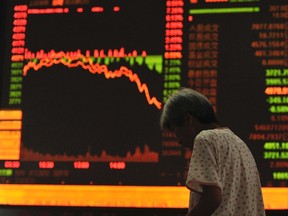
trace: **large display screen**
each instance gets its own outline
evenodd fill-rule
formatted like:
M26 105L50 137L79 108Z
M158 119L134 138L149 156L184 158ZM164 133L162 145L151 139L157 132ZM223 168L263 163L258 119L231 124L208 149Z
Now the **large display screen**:
M0 4L0 152L0 204L7 205L84 206L151 207L185 208L188 204L188 191L185 187L185 179L191 151L180 146L172 133L160 131L159 123L161 110L169 94L183 86L202 92L210 99L222 125L230 128L246 142L254 155L260 174L266 209L283 209L288 208L288 31L288 3L284 0L144 0L3 0ZM77 193L77 198L71 200L71 195Z

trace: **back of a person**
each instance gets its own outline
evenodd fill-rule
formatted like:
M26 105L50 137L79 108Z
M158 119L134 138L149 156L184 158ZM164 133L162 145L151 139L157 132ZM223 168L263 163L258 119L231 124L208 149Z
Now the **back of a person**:
M167 129L173 132L181 144L186 147L191 149L192 153L187 174L186 185L190 192L190 196L187 216L200 215L225 216L265 216L263 201L259 176L256 164L254 158L246 144L228 128L221 128L212 105L206 96L192 89L186 88L181 88L168 97L162 111L160 123L162 129Z
M206 130L202 136L207 137L208 135L210 141L212 142L215 148L216 158L219 167L218 173L222 187L222 203L213 215L214 216L263 216L265 215L262 198L260 181L258 172L255 161L249 149L245 143L229 129L224 129Z

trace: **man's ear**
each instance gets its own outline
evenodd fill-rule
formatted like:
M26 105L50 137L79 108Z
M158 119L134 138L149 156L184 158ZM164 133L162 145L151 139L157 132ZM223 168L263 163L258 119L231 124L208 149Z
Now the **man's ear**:
M185 123L188 123L193 125L194 124L198 121L196 118L189 113L187 113L185 119Z
M185 117L185 124L189 124L193 123L194 119L194 117L189 113L187 113Z

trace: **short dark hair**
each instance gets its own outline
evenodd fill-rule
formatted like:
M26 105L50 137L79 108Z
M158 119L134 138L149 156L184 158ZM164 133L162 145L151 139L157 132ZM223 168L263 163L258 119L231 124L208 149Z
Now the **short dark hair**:
M213 107L208 99L202 94L196 91L189 88L181 88L169 96L163 108L160 119L160 127L163 129L172 129L172 126L183 126L185 117L188 113L194 117L199 121L203 123L217 123L218 121L215 113Z

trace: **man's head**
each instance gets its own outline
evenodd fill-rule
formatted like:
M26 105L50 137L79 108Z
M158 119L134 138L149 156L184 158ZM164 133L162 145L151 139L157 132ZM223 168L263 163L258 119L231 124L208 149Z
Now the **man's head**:
M195 133L198 132L195 124L195 123L206 124L213 124L217 123L217 119L213 108L210 102L205 96L200 93L188 88L181 88L176 92L169 96L163 108L160 120L160 127L163 129L167 129L175 132L175 129L179 130L180 129L183 133L188 134L190 130ZM193 124L191 123L193 120Z
M176 92L169 96L167 101L164 106L163 109L160 120L160 125L162 129L171 129L171 126L183 126L185 118L188 113L202 123L217 123L217 119L213 108L210 102L205 96L200 93L188 88L181 88Z

